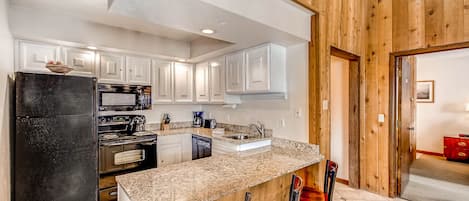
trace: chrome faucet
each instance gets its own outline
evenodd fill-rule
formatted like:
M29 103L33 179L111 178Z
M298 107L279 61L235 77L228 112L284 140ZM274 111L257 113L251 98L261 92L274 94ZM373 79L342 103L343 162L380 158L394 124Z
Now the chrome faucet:
M262 122L258 121L257 124L251 123L250 125L249 123L249 128L254 127L255 127L260 137L263 138L265 137L265 126Z

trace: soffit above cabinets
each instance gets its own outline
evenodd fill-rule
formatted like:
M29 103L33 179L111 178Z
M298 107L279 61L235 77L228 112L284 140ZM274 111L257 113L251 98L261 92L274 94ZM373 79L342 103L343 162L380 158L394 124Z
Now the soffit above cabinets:
M10 6L22 7L59 13L66 16L106 26L110 26L155 36L165 40L171 40L186 44L187 48L184 53L165 56L172 56L181 55L190 62L197 62L220 55L268 42L271 42L286 46L307 42L309 38L310 24L310 18L311 14L283 0L259 0L245 11L239 7L248 6L248 1L243 0L237 3L233 1L221 0L217 1L211 0L157 0L145 1L123 0L60 0L10 0ZM200 31L204 28L209 28L215 30L214 34L204 34ZM271 9L276 12L260 12ZM85 43L86 41L74 41ZM99 44L100 40L95 42Z

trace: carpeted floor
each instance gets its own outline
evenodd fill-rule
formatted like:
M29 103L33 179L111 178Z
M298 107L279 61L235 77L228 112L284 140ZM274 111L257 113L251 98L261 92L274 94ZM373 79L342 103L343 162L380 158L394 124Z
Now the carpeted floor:
M413 201L469 201L469 164L457 162L447 161L442 157L419 154L417 158L411 166L409 181L409 183L403 192L402 197L403 198Z

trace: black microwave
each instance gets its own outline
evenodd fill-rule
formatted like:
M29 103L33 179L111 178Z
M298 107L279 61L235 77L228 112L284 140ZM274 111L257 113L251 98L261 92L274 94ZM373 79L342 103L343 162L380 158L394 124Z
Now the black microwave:
M151 109L152 104L151 97L151 86L133 85L109 84L98 84L98 104L99 102L98 111L124 111L143 110L147 110Z

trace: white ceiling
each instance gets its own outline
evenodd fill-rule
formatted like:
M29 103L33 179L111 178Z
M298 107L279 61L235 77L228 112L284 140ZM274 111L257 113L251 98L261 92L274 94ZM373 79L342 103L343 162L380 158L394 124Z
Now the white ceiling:
M150 34L174 40L188 42L192 45L191 57L190 61L197 62L211 57L268 42L272 42L287 46L306 42L309 37L309 17L311 13L294 6L284 0L255 0L255 4L251 4L246 0L133 0L10 0L13 5L37 9L53 9L81 19L98 23L127 29ZM199 32L203 28L215 29L216 33L212 35L205 35ZM277 12L266 12L270 9ZM268 9L264 8L269 5Z

